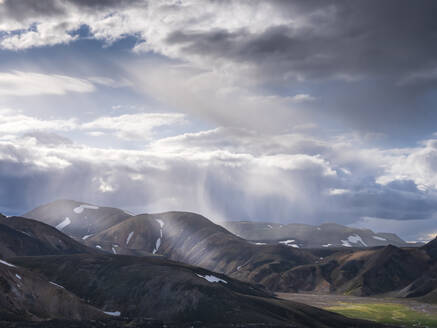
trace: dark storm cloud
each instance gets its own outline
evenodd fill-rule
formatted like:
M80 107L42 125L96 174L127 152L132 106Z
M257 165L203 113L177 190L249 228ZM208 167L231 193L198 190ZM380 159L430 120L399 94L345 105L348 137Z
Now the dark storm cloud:
M433 1L361 1L274 1L271 5L278 5L283 13L291 18L298 18L300 14L304 15L310 24L300 27L292 24L272 27L260 33L249 33L245 28L235 32L223 30L201 31L176 31L168 37L167 42L183 44L184 50L190 53L220 58L227 58L240 62L248 62L265 65L274 72L299 73L309 78L335 77L344 74L355 76L377 76L399 78L406 74L437 66L437 21L434 14L437 10L437 3Z

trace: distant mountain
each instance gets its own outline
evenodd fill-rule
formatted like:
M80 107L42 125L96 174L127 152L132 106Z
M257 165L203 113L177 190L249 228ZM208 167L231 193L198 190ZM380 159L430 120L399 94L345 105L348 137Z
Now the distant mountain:
M68 235L81 239L86 239L92 235L123 221L133 215L116 208L106 207L101 207L81 202L77 202L72 200L58 200L39 207L23 214L24 217L38 220L54 227Z
M33 320L61 319L78 320L102 319L108 316L98 309L88 304L56 283L48 280L42 276L22 268L0 259L0 320L14 321Z
M176 323L197 322L196 326L203 327L210 325L220 325L215 327L262 324L271 327L360 327L380 327L373 323L345 318L333 313L293 302L277 299L258 287L217 273L156 257L140 257L105 255L82 255L39 257L22 257L9 260L14 264L28 269L58 283L94 306L114 315L131 318L137 317L152 318L175 324Z
M18 217L12 217L6 218L0 214L0 258L6 258L14 256L54 255L64 254L91 253L98 251L89 248L65 235L56 229L39 221Z
M284 280L287 284L282 287L294 292L320 292L345 293L350 295L365 296L383 294L398 297L426 297L435 299L437 292L437 259L434 252L436 240L422 248L399 248L392 245L364 250L345 250L320 259L318 263L302 266L298 266L288 272Z
M353 228L333 223L328 223L317 226L302 224L281 224L264 222L236 221L225 221L219 223L231 232L245 239L257 242L270 244L275 243L280 243L291 247L300 248L323 248L346 247L369 247L390 245L401 246L409 246L406 242L393 233L376 233L371 230Z
M273 290L279 285L285 272L299 265L313 263L320 257L309 250L294 249L281 244L269 245L257 245L236 236L202 216L194 213L182 212L169 212L158 214L145 214L132 217L95 235L84 241L89 246L98 248L114 254L152 255L152 254L164 256L170 259L206 268L210 270L227 274L235 278L260 283Z
M421 275L398 293L399 296L406 297L418 297L422 298L427 301L433 302L437 302L437 239L434 239L423 247L422 246L422 250L430 257L429 265L427 269Z

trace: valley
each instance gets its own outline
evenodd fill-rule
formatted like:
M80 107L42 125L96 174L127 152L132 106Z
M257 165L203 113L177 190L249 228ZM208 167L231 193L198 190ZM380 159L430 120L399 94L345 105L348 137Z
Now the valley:
M277 296L281 298L298 302L336 312L352 318L357 318L375 321L380 323L400 325L404 327L437 327L437 304L421 302L413 299L381 297L361 297L341 295L324 294L294 293L278 293Z

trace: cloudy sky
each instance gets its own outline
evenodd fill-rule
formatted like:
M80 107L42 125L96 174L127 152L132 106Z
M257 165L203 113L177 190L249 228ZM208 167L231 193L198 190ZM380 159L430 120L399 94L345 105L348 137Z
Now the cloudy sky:
M429 239L429 235L437 232L437 40L436 0L374 0L333 1L329 0L162 0L0 0L0 211L6 214L20 214L40 204L60 198L68 198L143 212L174 210L195 211L215 220L239 219L317 224L331 222L396 232L408 240Z

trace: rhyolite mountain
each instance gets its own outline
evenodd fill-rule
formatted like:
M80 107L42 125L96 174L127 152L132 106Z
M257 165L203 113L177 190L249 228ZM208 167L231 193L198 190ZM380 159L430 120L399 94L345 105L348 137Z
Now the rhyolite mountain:
M53 202L36 208L22 215L24 217L38 220L55 227L68 235L81 239L85 239L92 235L116 224L130 217L131 214L116 208L96 206L82 202L78 202L70 200L58 200Z
M391 233L376 233L368 229L359 229L333 223L327 223L317 226L293 223L289 224L283 224L263 222L235 221L224 221L219 223L228 230L236 235L248 240L269 244L276 243L281 243L291 247L302 248L366 247L383 246L391 244L397 246L408 246L407 243L395 234Z

